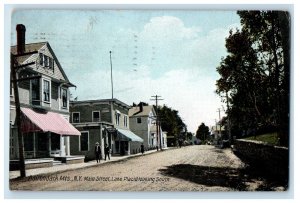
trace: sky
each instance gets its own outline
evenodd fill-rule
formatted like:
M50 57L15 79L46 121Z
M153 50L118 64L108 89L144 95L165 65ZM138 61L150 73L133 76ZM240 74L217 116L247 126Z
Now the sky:
M215 92L216 88L216 81L219 77L216 68L220 63L222 57L226 56L225 39L228 35L230 29L240 28L240 20L235 11L165 10L39 10L15 10L11 17L11 45L16 45L16 24L24 24L26 28L26 43L48 41L69 79L77 88L71 88L72 97L82 100L111 98L111 77L110 50L112 62L114 97L130 105L141 101L151 104L155 104L151 96L159 95L161 99L158 104L167 106L178 111L180 116L187 126L188 131L195 133L198 127L202 122L209 126L214 125L219 118L218 108L220 108L222 118L226 106Z

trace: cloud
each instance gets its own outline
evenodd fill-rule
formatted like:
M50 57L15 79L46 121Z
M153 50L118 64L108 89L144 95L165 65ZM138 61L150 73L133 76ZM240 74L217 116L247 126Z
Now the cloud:
M143 28L142 31L121 29L116 34L118 41L116 44L116 51L114 51L113 60L114 97L119 99L130 105L134 102L143 101L154 105L154 102L150 100L152 95L160 95L165 100L159 101L160 105L165 104L170 107L179 111L179 114L188 126L188 130L192 132L196 131L202 121L207 125L214 125L215 119L218 119L217 108L221 107L220 99L214 92L216 88L215 83L218 78L216 68L220 62L221 57L227 53L224 46L226 36L228 36L229 29L235 27L235 25L225 27L211 30L205 34L200 34L202 28L196 27L188 27L178 18L170 16L153 17ZM111 93L109 64L102 64L106 69L97 68L71 78L71 81L79 81L75 84L79 87L73 94L78 96L79 100L86 99L96 99L111 98ZM134 67L131 63L135 63Z
M143 35L149 39L158 40L166 40L171 41L175 39L173 38L182 39L191 39L197 37L201 29L197 27L192 27L188 28L184 25L183 21L178 18L171 16L163 16L159 17L155 17L149 20L151 21L145 25L142 34Z

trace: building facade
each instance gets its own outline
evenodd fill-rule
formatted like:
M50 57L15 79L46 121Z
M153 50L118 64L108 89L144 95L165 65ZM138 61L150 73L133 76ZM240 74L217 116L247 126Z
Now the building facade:
M19 44L11 47L11 66L22 67L17 71L18 85L18 89L21 112L21 126L16 126L16 106L13 85L11 85L10 92L10 160L14 160L19 158L19 148L17 127L21 127L24 145L24 155L25 159L36 158L45 158L59 156L70 156L70 136L79 136L80 133L69 123L69 88L74 86L69 80L62 68L49 43L45 42L25 44L25 25L17 36L23 40L17 43L22 43L22 53L29 53L20 55Z
M71 139L72 148L71 149L71 153L85 156L87 160L95 159L94 149L96 141L100 144L102 157L104 156L104 147L106 144L110 147L112 155L128 155L137 152L140 144L133 144L143 142L142 139L129 130L129 120L128 111L130 106L116 99L103 99L101 100L73 101L70 103L71 123L81 132L81 136L77 138L75 137Z
M225 133L225 126L221 126L218 124L214 125L216 126L211 126L211 129L210 130L213 141L214 144L218 144L222 139L222 135L226 134Z
M144 140L143 145L144 143L145 150L149 150L158 148L162 147L163 148L167 148L166 135L162 132L161 127L156 125L156 113L154 107L141 102L137 105L131 107L129 111L130 130L136 134Z

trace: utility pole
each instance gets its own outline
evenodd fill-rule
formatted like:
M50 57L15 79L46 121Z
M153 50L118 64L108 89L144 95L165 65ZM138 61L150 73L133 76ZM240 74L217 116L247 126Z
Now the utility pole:
M232 141L231 130L231 124L229 114L229 106L228 95L228 91L226 91L226 97L227 111L227 123L228 131L229 141L230 145Z
M156 118L156 126L157 142L157 152L158 150L158 143L160 146L160 150L162 150L161 141L161 137L159 128L160 124L158 112L158 100L162 100L164 99L158 98L162 96L154 95L156 96L151 96L152 98L156 98L154 99L149 99L151 100L155 100L156 104L157 113Z
M113 95L113 79L112 66L112 62L111 55L112 51L109 51L110 55L110 59L111 73L111 84L112 96L112 100L114 98Z
M18 69L23 69L31 65L35 64L35 62L30 62L26 64L19 65L17 59L17 57L39 53L35 51L25 53L25 33L26 29L24 25L20 24L19 23L16 27L17 33L17 54L15 55L11 53L10 58L10 68L12 80L11 83L13 86L16 111L16 123L18 136L19 154L19 162L20 174L21 178L26 177L25 163L24 152L24 148L23 135L21 129L21 109L19 96L18 85L18 81L21 81L39 78L42 76L38 75L29 77L25 77L21 78L17 77L17 73Z
M23 136L21 130L21 112L20 105L18 88L17 79L17 73L16 69L17 63L13 54L11 54L11 71L12 81L14 92L15 103L16 109L16 122L18 134L19 153L19 160L20 176L22 177L26 177L25 162L24 153L24 149Z
M24 148L23 135L21 129L21 110L19 97L18 84L19 81L29 80L34 79L42 77L38 75L34 76L19 78L17 78L17 70L21 68L25 68L25 67L30 65L35 64L35 62L31 62L26 64L20 65L18 65L16 58L22 56L36 53L38 52L29 52L27 53L21 53L17 55L15 55L11 54L11 73L12 79L11 83L13 86L14 91L14 95L16 110L16 123L18 136L19 154L19 159L20 177L26 177L25 163L24 152Z

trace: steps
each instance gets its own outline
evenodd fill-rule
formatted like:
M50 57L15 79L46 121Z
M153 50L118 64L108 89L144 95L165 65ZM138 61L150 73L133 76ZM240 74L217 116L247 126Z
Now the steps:
M54 160L53 162L53 166L57 165L61 165L64 164L60 161Z

